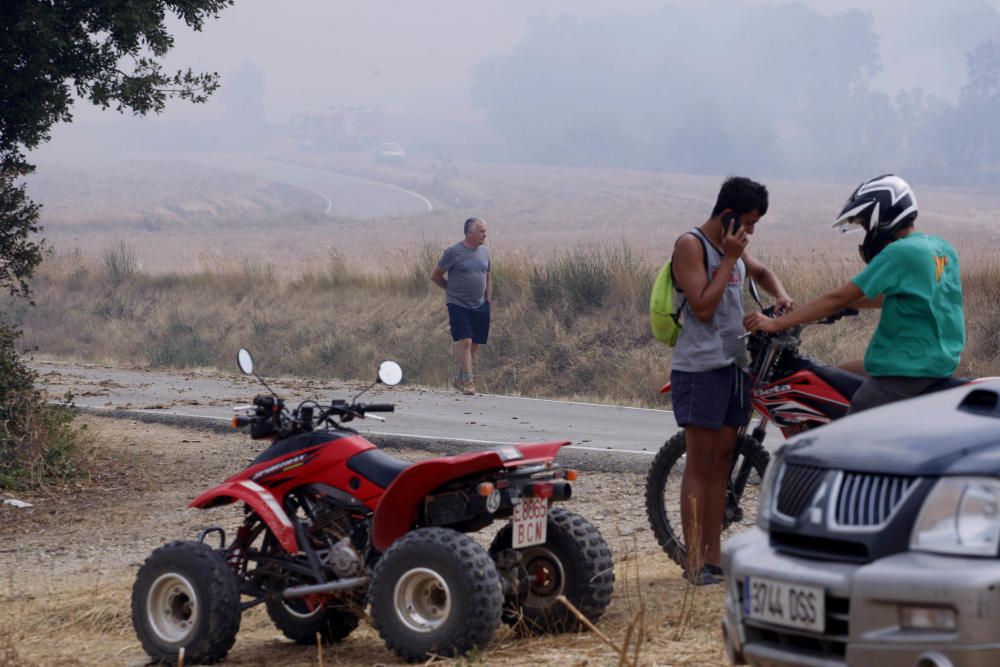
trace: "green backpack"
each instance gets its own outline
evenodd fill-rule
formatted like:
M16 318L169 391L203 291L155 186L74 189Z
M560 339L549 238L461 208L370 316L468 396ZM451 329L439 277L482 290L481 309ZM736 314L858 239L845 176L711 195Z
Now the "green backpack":
M650 297L650 324L654 337L669 346L674 348L682 327L680 317L685 301L682 291L675 286L672 270L672 258L662 268L654 281ZM707 274L708 264L706 242L700 233L691 232L698 238L702 245L704 262ZM680 297L680 304L674 309L674 296L675 290Z

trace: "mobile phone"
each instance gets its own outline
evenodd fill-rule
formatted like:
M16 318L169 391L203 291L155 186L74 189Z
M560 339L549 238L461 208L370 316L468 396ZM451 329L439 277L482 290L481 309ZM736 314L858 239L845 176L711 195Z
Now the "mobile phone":
M737 216L732 213L730 213L723 216L721 220L724 232L728 234L731 226L733 226L733 233L739 230L741 226Z

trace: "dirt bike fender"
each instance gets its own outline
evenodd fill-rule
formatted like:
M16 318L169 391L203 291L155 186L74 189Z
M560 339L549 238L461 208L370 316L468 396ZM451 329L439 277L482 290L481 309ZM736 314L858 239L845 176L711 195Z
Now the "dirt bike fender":
M292 523L279 502L266 488L250 480L230 480L203 493L189 504L190 508L206 509L241 501L249 505L266 524L284 549L291 555L299 552Z
M495 469L509 468L553 459L561 447L569 445L569 441L559 442L509 446L487 451L470 453L421 461L405 469L390 485L380 500L373 519L372 541L375 548L383 553L397 539L409 531L414 521L419 507L428 493L451 480Z
M512 447L504 447L497 450L503 459L505 467L513 467L523 465L527 463L535 463L554 459L562 447L571 445L571 441L559 441L555 442L517 445ZM517 449L521 457L510 457L510 449Z

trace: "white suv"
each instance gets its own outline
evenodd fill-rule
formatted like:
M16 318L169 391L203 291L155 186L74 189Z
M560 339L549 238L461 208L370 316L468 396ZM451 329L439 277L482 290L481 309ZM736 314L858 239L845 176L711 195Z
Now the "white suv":
M994 378L856 414L793 438L775 454L762 483L757 528L732 537L724 546L725 596L724 638L732 663L758 665L955 667L1000 665L1000 380Z

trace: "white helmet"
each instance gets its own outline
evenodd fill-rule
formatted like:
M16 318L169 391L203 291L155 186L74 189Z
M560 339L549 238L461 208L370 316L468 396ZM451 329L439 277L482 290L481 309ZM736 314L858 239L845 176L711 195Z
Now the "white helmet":
M899 228L915 220L918 214L918 206L916 198L908 183L900 177L890 174L885 174L862 183L850 196L832 226L839 227L854 224L862 226L866 232L864 240L858 249L863 260L868 263L894 239L894 232Z

